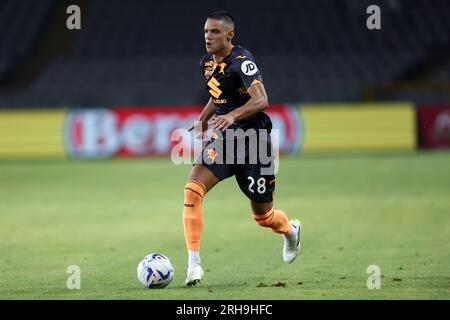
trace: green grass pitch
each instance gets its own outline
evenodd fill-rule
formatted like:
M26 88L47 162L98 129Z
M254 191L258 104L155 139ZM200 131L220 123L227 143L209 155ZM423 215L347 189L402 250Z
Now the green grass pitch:
M204 200L204 232L202 240L202 255L205 277L201 285L193 288L184 287L187 262L182 223L183 189L190 167L186 165L176 166L166 159L79 161L57 160L0 160L0 299L450 299L450 152L413 152L399 153L313 155L281 158L275 198L276 207L283 209L289 216L301 218L303 229L303 252L293 264L287 265L282 262L282 237L260 227L253 221L248 201L231 178L217 185ZM142 256L152 252L161 252L171 259L175 269L174 279L167 288L158 290L144 289L136 279L136 267ZM81 289L69 290L66 286L68 265L78 265L81 269ZM378 265L381 270L381 289L369 290L366 285L368 265Z

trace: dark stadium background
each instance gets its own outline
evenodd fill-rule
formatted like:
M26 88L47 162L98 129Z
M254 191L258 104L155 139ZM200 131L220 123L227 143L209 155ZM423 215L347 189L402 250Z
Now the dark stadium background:
M355 106L381 102L388 106L398 103L408 103L411 110L407 124L404 120L398 126L408 126L409 141L406 146L398 143L389 148L381 139L374 149L399 149L448 147L450 77L450 3L445 0L383 0L374 2L365 0L245 1L188 1L100 0L68 1L44 0L37 2L29 0L2 0L0 6L0 108L7 110L31 109L64 110L69 120L62 129L65 140L57 142L60 146L52 153L73 155L73 133L76 120L69 111L79 108L139 108L196 106L185 119L191 120L208 98L198 63L204 52L203 27L206 14L216 10L228 10L236 19L236 34L234 42L250 50L259 61L270 103L305 107L293 133L296 137L281 151L316 150L323 151L339 149L350 150L371 149L374 145L348 143L344 147L326 143L303 141L305 136L316 137L316 125L312 124L309 131L302 129L309 123L308 107L323 104L332 108L337 105ZM73 3L81 8L81 29L69 30L65 24L70 15L65 10ZM380 8L380 29L369 29L365 24L373 12L366 11L373 3ZM21 151L4 149L3 154L29 154L28 147L11 140ZM379 119L391 118L391 128L377 127L372 133L395 130L396 122L390 115L381 115ZM29 132L42 132L42 128L26 125ZM366 115L349 122L363 122L371 117ZM334 121L331 113L328 120L316 119L320 123ZM156 152L144 150L138 154L150 155ZM336 136L334 128L330 128L327 133ZM4 122L26 121L15 118ZM130 154L120 150L111 154ZM351 125L345 134L352 136ZM5 134L16 135L5 128ZM41 148L36 144L32 153ZM348 114L339 112L348 120ZM34 138L45 144L45 136L41 140Z
M0 4L0 85L0 107L50 107L73 106L202 104L207 99L197 61L204 55L203 30L205 15L214 10L228 10L236 19L236 36L234 42L250 50L260 63L271 102L378 101L440 102L449 100L450 62L450 2L443 0L383 0L379 1L349 0L224 1L210 0L206 1L96 0L89 1L25 0L2 0ZM67 18L66 9L69 4L79 4L82 14L82 29L70 31L64 26ZM372 3L381 7L381 30L369 30L366 26L366 9Z

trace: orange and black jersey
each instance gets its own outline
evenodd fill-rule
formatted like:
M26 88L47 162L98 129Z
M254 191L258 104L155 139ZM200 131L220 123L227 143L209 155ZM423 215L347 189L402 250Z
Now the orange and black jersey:
M262 82L262 75L258 63L251 53L245 49L239 46L234 46L228 56L224 58L223 62L219 64L215 63L211 54L206 54L200 61L200 67L205 79L206 88L212 99L216 107L215 115L223 115L228 113L233 110L242 106L251 98L247 90L250 86L256 83ZM271 122L269 117L263 111L247 119L241 120L230 127L230 129L243 128L241 129L252 128L262 128L271 129Z

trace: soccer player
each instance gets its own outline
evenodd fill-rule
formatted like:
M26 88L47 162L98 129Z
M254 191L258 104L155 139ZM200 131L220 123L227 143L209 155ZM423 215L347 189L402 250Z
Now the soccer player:
M211 120L214 130L220 134L221 140L216 133L205 146L201 156L194 164L184 190L184 207L183 211L184 233L188 251L188 266L185 284L189 286L197 284L203 278L200 256L200 242L203 226L203 218L202 201L205 196L218 182L234 175L242 192L249 198L254 220L261 226L284 236L283 258L286 263L292 263L298 255L301 247L300 240L301 225L299 220L289 220L284 211L273 208L273 194L275 187L274 170L270 171L271 165L263 164L259 157L255 163L248 160L255 156L249 141L244 143L244 153L232 156L233 163L224 160L229 149L220 147L219 142L227 141L228 131L241 129L245 132L251 129L263 132L257 140L258 145L265 143L271 152L270 132L272 125L269 116L263 112L268 105L268 101L259 66L252 54L244 48L231 44L234 34L234 21L231 15L223 10L208 14L204 29L205 46L207 52L200 62L200 66L210 98L200 115L198 125L192 126L189 130L200 127L195 136L201 138L208 127L208 121ZM247 140L232 136L237 144ZM244 161L236 163L239 157L245 157ZM268 169L269 173L262 174L262 169ZM273 151L269 154L273 161ZM222 161L218 161L218 157L222 157Z

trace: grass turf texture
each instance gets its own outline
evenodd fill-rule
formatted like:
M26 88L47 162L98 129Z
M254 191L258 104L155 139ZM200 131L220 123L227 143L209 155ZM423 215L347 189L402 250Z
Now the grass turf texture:
M450 154L446 152L419 153L403 153L305 156L281 159L275 198L277 207L302 220L303 233L303 253L292 265L285 265L282 260L282 237L258 226L252 219L249 203L232 177L217 185L204 200L205 227L202 242L202 255L205 277L201 285L193 288L184 287L187 261L182 227L183 188L190 166L175 166L167 159L113 160L105 161L33 160L0 160L0 299L450 299ZM168 256L174 265L175 275L170 287L160 290L144 289L136 279L136 267L142 256L152 252L159 252ZM381 290L367 290L367 267L372 264L381 266ZM78 265L81 269L81 290L66 289L68 265Z

